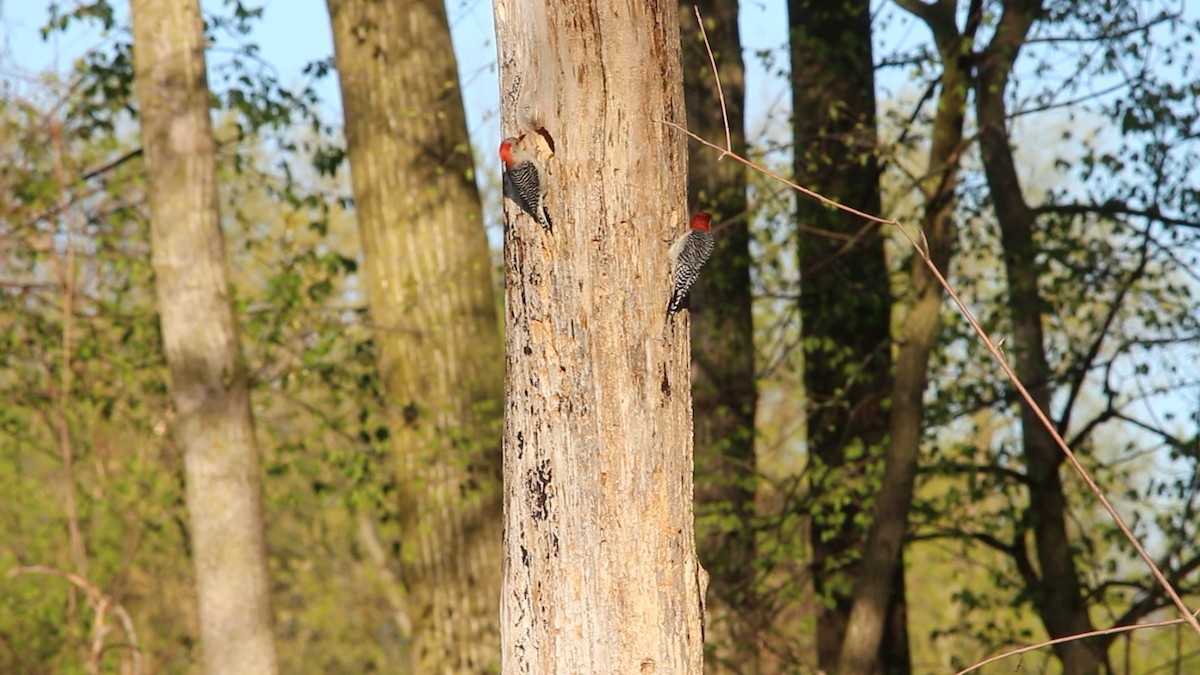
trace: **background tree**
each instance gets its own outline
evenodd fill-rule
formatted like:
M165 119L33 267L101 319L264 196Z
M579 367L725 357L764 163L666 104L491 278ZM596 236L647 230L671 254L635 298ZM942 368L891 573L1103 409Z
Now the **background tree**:
M960 11L952 5L903 4L931 27L940 57L944 85L954 63L965 64L978 131L979 148L964 144L961 153L979 165L983 178L960 188L958 241L969 254L971 279L959 273L951 278L969 305L997 307L983 314L985 330L995 336L1012 336L1011 359L1040 404L1068 437L1103 486L1130 485L1129 462L1136 462L1156 424L1139 421L1129 410L1145 399L1112 380L1113 371L1127 366L1131 344L1165 359L1193 323L1158 301L1194 290L1164 280L1176 274L1150 262L1152 248L1175 260L1191 244L1175 236L1170 245L1155 232L1165 221L1129 222L1138 211L1079 205L1030 207L1029 199L1045 196L1047 184L1078 169L1077 183L1058 192L1106 193L1113 185L1109 171L1126 172L1145 159L1150 166L1133 170L1156 176L1155 206L1189 214L1159 170L1165 157L1154 140L1194 125L1195 115L1157 117L1148 140L1135 138L1137 126L1124 125L1123 154L1132 162L1074 162L1054 151L1033 190L1022 190L1014 151L1025 156L1023 172L1032 174L1030 142L1021 140L1024 119L1044 127L1066 123L1064 137L1074 137L1076 119L1121 120L1125 106L1104 101L1113 90L1142 91L1164 104L1143 109L1173 109L1177 88L1134 66L1146 56L1128 44L1148 45L1155 27L1181 28L1175 16L1148 5L1113 10L1097 5L1080 14L1023 2L977 3ZM1110 521L1076 480L1058 475L1063 456L1027 409L1018 418L1012 388L988 374L994 368L957 351L978 339L959 330L942 328L943 347L931 352L931 381L952 377L956 387L940 389L925 419L930 469L915 510L921 541L958 541L963 556L988 566L998 597L966 587L953 598L970 612L1027 603L1050 636L1079 632L1105 612L1122 624L1144 615L1146 606L1162 606L1164 594L1149 584L1138 561L1133 593L1115 592L1100 570L1124 568L1132 561ZM1096 672L1106 661L1111 639L1064 643L1054 648L1065 672ZM1195 558L1187 544L1161 557L1173 582L1183 585ZM1053 63L1071 63L1061 87L1017 74L1052 67ZM963 36L971 39L982 24L990 39L973 52L953 39L955 17L966 18ZM998 639L1003 631L969 621L951 633ZM1076 48L1105 45L1103 59L1062 60ZM898 496L906 466L889 463L887 483ZM1100 94L1079 88L1112 75L1117 84ZM1089 380L1105 394L1085 405L1081 393ZM881 497L876 512L897 513L897 502ZM1136 500L1123 505L1136 521L1145 517ZM1116 419L1137 427L1124 432L1109 425ZM1134 299L1154 295L1154 310ZM1067 216L1035 222L1035 213ZM948 429L954 424L970 430L963 436ZM1155 387L1181 384L1168 376ZM1018 623L1009 635L1021 640ZM1134 357L1147 372L1155 367ZM1067 108L1072 116L1054 121ZM1104 442L1095 432L1105 426ZM1127 495L1147 494L1134 487Z
M917 470L924 426L924 396L929 377L929 357L936 343L944 291L919 256L911 257L908 283L901 298L895 365L883 475L875 502L848 625L839 648L839 669L847 673L874 672L879 666L885 630L895 629L898 618L891 609L892 599L898 592L896 570L904 566L902 551ZM981 6L973 2L962 33L956 28L957 13L951 5L904 2L898 3L924 21L933 33L942 71L919 105L936 91L938 95L931 128L924 173L909 178L919 197L922 230L932 265L947 274L956 235L954 193L959 186L969 69L964 53L979 27Z
M710 575L708 614L706 622L706 664L710 671L759 672L760 633L765 629L758 584L762 566L757 563L755 506L757 471L754 428L757 400L751 283L750 220L745 166L728 159L718 162L712 152L697 148L689 154L688 202L692 211L711 211L717 224L717 248L692 294L691 310L697 537L702 563ZM679 15L683 48L683 78L689 130L709 140L724 139L725 120L708 52L692 6L699 8L720 78L733 152L746 154L744 107L745 87L737 4L707 1L698 3L680 2Z
M1011 71L1029 31L1042 10L1040 1L1005 1L994 37L979 55L975 87L975 104L984 170L1003 241L1013 344L1011 350L1017 376L1030 387L1035 403L1043 412L1050 409L1049 367L1044 343L1035 249L1033 242L1034 218L1023 197L1006 129L1008 113L1004 100ZM1028 512L1041 579L1033 591L1034 601L1050 635L1061 636L1094 631L1069 542L1066 501L1059 471L1065 456L1029 408L1023 405L1021 415L1022 442L1029 484ZM1067 674L1097 673L1106 664L1101 643L1074 640L1054 647Z
M128 44L90 51L62 80L42 78L4 105L5 155L12 158L4 190L22 198L4 202L0 294L7 344L0 361L0 397L6 404L0 440L0 489L16 508L5 512L0 568L15 576L0 587L0 631L14 650L0 649L0 672L119 670L200 670L201 656L188 539L183 467L167 430L172 415L154 292L140 144L117 87L108 99L94 97L95 77L109 83L133 80L117 65ZM291 184L277 166L287 140L252 134L251 114L233 113L217 67L217 173L232 285L263 463L268 547L281 672L357 672L398 670L398 640L388 639L406 619L395 611L390 540L395 537L389 456L375 440L381 421L368 330L356 289L354 227L332 198L343 186L297 166ZM72 568L62 495L72 482L88 573L80 577ZM73 481L64 476L57 430L61 421L69 433ZM276 100L264 78L252 77L261 104ZM238 49L219 33L223 55ZM70 388L58 383L69 367Z
M132 5L135 80L145 158L153 260L162 333L176 417L173 427L184 454L189 518L206 673L277 672L264 535L260 458L251 414L246 372L240 350L231 302L224 242L219 225L214 143L205 70L203 23L198 2L177 3L166 0L141 0Z
M495 4L505 133L540 151L545 163L552 234L510 205L505 237L507 392L505 423L505 577L501 611L504 669L516 672L564 672L619 671L702 672L704 573L696 560L692 510L692 446L688 314L664 316L671 283L666 241L682 232L687 221L684 135L662 123L684 124L678 21L675 2L615 3L593 1L570 3L509 2Z
M402 567L413 628L414 669L419 672L478 672L497 669L499 651L497 621L500 569L499 417L503 361L491 281L490 262L445 9L440 0L385 4L360 0L330 0L337 65L346 116L345 132L365 260L366 286L390 420L388 425L399 468Z
M879 454L887 429L887 401L891 383L890 321L891 291L880 228L858 217L802 197L797 208L799 262L811 505L812 576L817 599L817 659L820 669L835 670L848 619L863 543L863 511L879 481ZM874 71L869 2L822 3L793 0L789 5L791 37L795 181L845 205L867 213L881 212L875 114ZM907 671L908 654L902 568L897 566L890 580L894 635L886 644L882 660L894 672Z

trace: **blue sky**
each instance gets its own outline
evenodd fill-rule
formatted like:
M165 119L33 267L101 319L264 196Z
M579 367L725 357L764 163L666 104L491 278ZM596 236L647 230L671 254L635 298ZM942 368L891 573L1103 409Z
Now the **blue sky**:
M458 63L471 138L480 159L481 186L497 184L487 176L499 172L494 150L500 139L495 41L491 0L447 0L447 7ZM787 5L779 0L741 0L740 25L747 73L746 128L750 140L760 138L769 123L784 121L791 100L783 81L768 69L786 69ZM47 17L51 0L0 2L0 79L14 86L45 71L68 73L73 60L89 49L122 35L107 35L79 24L44 41L39 32ZM325 0L247 0L247 5L264 7L264 13L250 39L260 46L263 60L276 68L285 85L301 84L304 65L332 55L332 41ZM877 53L926 39L926 30L886 0L872 2L883 16ZM328 77L318 88L330 123L340 124L341 106L336 81ZM898 91L906 86L905 73L893 69L880 72L880 88ZM118 26L128 26L128 3L114 0ZM201 0L207 11L220 12L225 0ZM774 63L768 66L756 53L774 53ZM219 50L209 53L210 66L221 58Z
M501 134L497 115L498 91L492 11L490 0L446 0L458 62L471 137L483 158L490 158ZM38 31L47 18L51 0L0 1L0 79L13 86L44 71L68 72L72 60L88 49L117 37L77 27L65 34L56 34L46 42ZM776 54L774 69L786 68L786 3L779 0L740 0L740 25L747 70L747 131L751 139L758 137L768 119L784 120L777 113L785 112L790 102L784 83L755 55L763 51ZM304 65L333 53L325 0L246 0L250 6L262 5L266 11L250 39L260 45L263 59L274 66L285 84L300 84ZM928 31L887 0L872 2L877 19L876 54L884 54L928 40ZM908 72L893 67L877 72L881 102L908 88ZM340 120L340 99L335 81L327 78L319 89L331 122ZM128 4L114 0L120 25L127 25ZM226 0L201 0L209 11L219 11ZM220 59L220 53L211 53L210 62ZM1193 15L1197 8L1185 9Z
M449 0L447 5L459 66L472 139L479 148L489 149L500 136L497 116L498 98L492 7L488 0ZM97 31L78 28L44 41L38 32L48 16L49 0L27 0L0 3L0 78L19 82L25 76L48 71L67 72L74 58L110 37ZM285 83L301 83L301 70L308 63L333 53L325 0L266 0L264 16L251 38L261 46L263 59L276 67ZM772 83L753 53L760 50L776 50L785 43L787 19L785 2L748 0L742 2L742 31L748 69L748 91L755 92L747 103L751 131L760 126L768 105L777 100L782 87ZM334 80L323 82L320 91L332 120L340 119L340 100ZM127 23L128 4L117 2L118 24ZM207 9L218 10L223 0L203 0Z

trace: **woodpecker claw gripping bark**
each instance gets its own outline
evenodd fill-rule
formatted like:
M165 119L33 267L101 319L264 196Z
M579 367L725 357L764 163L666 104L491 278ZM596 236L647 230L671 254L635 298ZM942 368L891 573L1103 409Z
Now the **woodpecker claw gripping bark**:
M524 150L517 146L517 139L509 137L502 141L499 153L504 166L503 177L504 195L513 201L526 213L539 222L546 231L551 231L552 221L544 203L546 188L542 176L541 168L533 154Z
M669 254L674 274L674 285L671 298L668 304L667 311L668 318L683 308L687 307L691 289L699 277L702 270L715 248L715 242L711 231L711 214L704 212L698 212L692 217L689 231L678 238L671 246Z

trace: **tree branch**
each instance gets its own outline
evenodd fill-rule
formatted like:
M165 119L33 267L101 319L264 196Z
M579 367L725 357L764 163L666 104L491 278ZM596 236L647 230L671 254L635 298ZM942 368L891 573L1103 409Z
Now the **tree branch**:
M1140 259L1138 264L1118 290L1116 296L1109 305L1107 313L1095 337L1082 360L1075 364L1075 374L1071 379L1068 397L1061 412L1057 427L1060 434L1065 434L1068 427L1073 409L1092 365L1095 361L1118 313L1131 288L1144 274L1149 258L1149 246L1150 234L1146 232L1139 250Z
M1154 611L1170 604L1166 599L1163 586L1157 585L1152 585L1141 599L1134 603L1114 622L1114 626L1122 626L1134 623ZM1200 568L1200 555L1189 560L1172 572L1169 579L1173 587L1183 579Z
M1175 217L1164 215L1157 206L1146 209L1138 209L1118 200L1111 199L1101 204L1094 204L1082 203L1044 204L1030 209L1036 215L1050 214L1067 215L1095 215L1109 217L1124 216L1143 217L1165 225L1170 225L1200 229L1200 221L1181 217Z
M84 172L79 179L82 181L86 181L116 168L135 158L142 156L144 150L140 147L129 151L122 155L105 163Z

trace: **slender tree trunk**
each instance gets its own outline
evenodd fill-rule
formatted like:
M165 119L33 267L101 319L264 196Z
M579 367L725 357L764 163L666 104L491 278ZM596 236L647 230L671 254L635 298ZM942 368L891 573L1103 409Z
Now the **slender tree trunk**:
M897 349L883 481L875 503L847 630L841 648L838 673L847 675L893 670L880 647L889 628L889 604L896 590L894 573L903 566L902 550L918 465L929 357L935 343L944 292L922 260L914 256L910 273L909 294ZM947 275L957 231L953 218L954 196L958 183L969 72L965 46L973 38L978 18L970 17L965 37L956 29L954 4L931 4L913 0L899 3L925 22L933 32L943 66L925 181L919 186L926 198L922 226L933 265Z
M1001 233L1009 291L1008 301L1012 324L1012 346L1007 350L1014 362L1014 369L1042 411L1049 411L1050 400L1049 370L1042 329L1043 302L1038 286L1039 272L1033 235L1034 217L1023 196L1010 146L1004 97L1011 68L1041 7L1036 0L1007 1L996 35L980 60L976 88L976 108L985 173ZM1031 594L1048 633L1055 638L1094 630L1071 549L1066 523L1066 501L1059 471L1064 455L1028 406L1021 405L1022 438L1030 485L1028 515L1034 535L1040 582ZM1066 642L1054 647L1067 675L1098 673L1105 661L1103 640Z
M171 373L171 390L177 416L174 433L185 454L187 498L198 592L201 639L205 672L214 675L233 673L277 673L264 534L259 455L250 408L245 368L239 349L230 296L224 242L219 225L214 146L205 69L203 25L198 0L135 0L132 5L135 87L139 104L151 223L152 255L165 352Z
M366 288L389 409L392 445L398 455L403 578L406 585L414 673L493 672L499 665L498 601L500 582L501 509L499 435L503 361L490 272L490 262L445 8L441 0L375 2L368 0L328 0L345 115L345 129L359 224L365 255Z
M889 422L885 402L891 389L890 288L881 233L876 225L801 197L798 203L797 222L852 237L849 241L801 233L799 243L804 344L804 381L808 402L808 442L814 507L811 516L814 591L818 594L817 649L819 667L834 670L850 613L853 587L865 533L857 522L872 486L867 476L875 471ZM842 203L871 214L880 212L878 160L876 156L875 105L869 2L862 0L831 3L790 0L796 181ZM886 659L896 673L907 671L907 635L903 634L888 642ZM891 589L896 612L903 612L903 587ZM890 581L896 573L888 569L885 577Z
M765 626L756 582L755 509L756 482L755 429L756 392L751 295L747 181L744 165L728 160L718 162L714 152L699 150L690 154L688 200L692 211L711 211L717 224L717 248L693 292L691 317L696 474L695 503L700 560L711 576L706 662L710 672L759 673L759 646ZM717 85L692 6L699 6L720 76L733 150L745 155L744 113L744 73L736 3L714 0L684 1L678 5L683 49L683 76L689 130L705 138L724 144L725 128Z
M507 359L505 423L505 570L501 620L505 673L701 673L703 665L703 602L706 580L696 558L692 508L692 442L688 313L664 316L672 280L666 250L687 224L685 136L662 122L685 124L676 2L583 0L568 3L510 0L495 3L505 133L541 153L554 229L550 234L509 202L505 242L507 313Z

